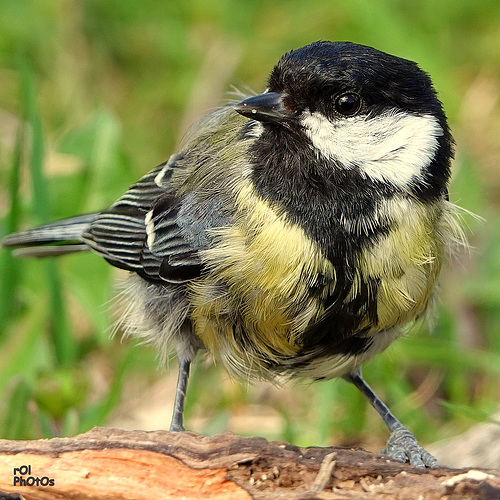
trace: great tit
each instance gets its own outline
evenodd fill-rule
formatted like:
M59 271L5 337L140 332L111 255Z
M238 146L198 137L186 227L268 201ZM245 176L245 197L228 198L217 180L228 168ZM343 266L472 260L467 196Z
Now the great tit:
M356 43L320 41L284 54L272 71L265 92L230 103L207 115L190 129L176 154L139 180L106 211L71 218L5 237L4 246L24 247L24 255L49 256L91 249L115 266L131 272L126 285L119 295L124 311L119 323L124 331L153 342L164 361L172 347L179 358L179 372L170 431L182 431L184 402L191 363L200 348L226 367L229 373L241 378L307 377L315 380L342 377L357 386L381 416L391 432L385 454L420 467L435 467L437 462L389 410L362 378L360 366L404 334L407 325L425 314L435 295L436 285L444 259L463 238L447 191L453 148L445 114L428 75L413 62Z

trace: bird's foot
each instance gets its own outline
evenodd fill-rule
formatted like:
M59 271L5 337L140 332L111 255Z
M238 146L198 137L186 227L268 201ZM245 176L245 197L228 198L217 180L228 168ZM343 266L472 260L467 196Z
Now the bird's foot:
M408 462L412 465L421 468L434 468L438 467L437 459L420 446L416 438L408 429L399 422L392 427L390 436L387 442L387 447L380 453L401 462Z

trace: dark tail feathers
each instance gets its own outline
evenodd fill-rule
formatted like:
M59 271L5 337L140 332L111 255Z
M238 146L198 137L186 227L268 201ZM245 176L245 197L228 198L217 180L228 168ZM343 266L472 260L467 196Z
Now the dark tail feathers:
M2 240L1 245L8 247L21 247L14 252L16 256L39 257L57 256L75 252L89 250L88 246L81 241L81 236L98 217L98 213L77 216L50 223L31 229L11 234L7 236Z

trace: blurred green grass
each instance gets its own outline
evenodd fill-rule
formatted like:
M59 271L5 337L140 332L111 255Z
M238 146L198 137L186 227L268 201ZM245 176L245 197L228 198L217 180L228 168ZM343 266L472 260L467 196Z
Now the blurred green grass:
M117 0L76 2L2 0L0 12L0 236L21 227L106 207L140 176L169 156L190 122L225 100L231 87L262 89L270 69L282 53L319 39L350 40L418 61L432 76L448 114L458 144L451 200L487 219L482 225L464 214L474 249L453 262L443 279L441 301L432 335L423 325L366 366L365 376L394 411L425 442L456 434L477 421L484 420L497 408L500 397L497 380L500 363L500 230L498 210L500 187L500 37L500 4L495 0L478 3L462 0L404 2L395 0L335 2L203 0L122 2ZM94 255L77 255L45 262L16 259L2 249L0 261L0 438L32 438L73 434L117 419L128 408L145 404L141 396L163 376L156 368L152 349L110 337L113 282L124 277ZM187 402L187 426L206 433L230 429L303 444L365 444L376 450L386 439L384 426L355 390L342 381L292 385L278 390L260 382L251 387L230 382L223 372L202 362L195 367Z

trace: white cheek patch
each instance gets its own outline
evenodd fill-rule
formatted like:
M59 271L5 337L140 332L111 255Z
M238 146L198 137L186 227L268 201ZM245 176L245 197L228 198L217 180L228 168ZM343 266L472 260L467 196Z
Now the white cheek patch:
M346 168L358 168L361 174L374 180L391 183L401 187L408 186L415 178L419 178L434 156L438 147L438 137L443 136L443 131L437 119L431 115L416 115L395 111L390 111L375 117L360 116L342 119L332 122L319 112L304 112L301 123L318 154L338 162Z

